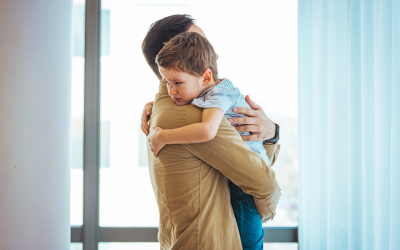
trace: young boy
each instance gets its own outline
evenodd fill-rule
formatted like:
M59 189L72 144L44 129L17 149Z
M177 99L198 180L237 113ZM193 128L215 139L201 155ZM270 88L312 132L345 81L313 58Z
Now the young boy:
M149 139L151 150L156 158L161 149L167 144L179 144L198 143L208 141L214 138L224 116L228 118L243 116L232 111L233 107L249 107L244 97L236 87L227 79L218 79L217 61L218 57L209 41L197 33L187 32L178 35L167 42L156 58L156 62L163 80L167 85L169 95L177 105L193 104L204 109L201 123L194 124L176 129L164 130L158 127L153 127L154 133ZM256 210L252 196L245 193L238 187L230 181L231 202L241 238L243 249L263 249L263 233L261 219ZM262 143L257 141L248 141L247 143L251 150L258 153L269 166L270 163ZM240 135L248 135L248 133L239 132Z

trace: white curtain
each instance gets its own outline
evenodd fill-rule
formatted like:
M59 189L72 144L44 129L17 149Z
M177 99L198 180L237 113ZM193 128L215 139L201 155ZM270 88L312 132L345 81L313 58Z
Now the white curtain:
M399 250L400 246L400 0L379 1L335 0L318 1L300 0L298 4L299 10L299 120L300 157L299 216L299 242L301 250L314 249L318 250L329 249L333 250L356 249Z

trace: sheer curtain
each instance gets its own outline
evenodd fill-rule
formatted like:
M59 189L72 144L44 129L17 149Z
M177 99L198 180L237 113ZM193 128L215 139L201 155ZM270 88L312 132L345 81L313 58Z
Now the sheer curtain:
M299 237L300 249L305 250L312 249L321 250L366 249L389 250L400 249L400 0L380 1L352 1L331 0L321 1L301 0L298 5L299 11L299 101L300 177Z

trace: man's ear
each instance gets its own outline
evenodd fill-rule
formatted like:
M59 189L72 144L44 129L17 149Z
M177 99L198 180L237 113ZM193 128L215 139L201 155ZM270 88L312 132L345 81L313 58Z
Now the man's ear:
M206 69L203 74L203 80L202 85L205 86L209 84L213 78L212 79L213 75L212 77L212 71L210 69Z

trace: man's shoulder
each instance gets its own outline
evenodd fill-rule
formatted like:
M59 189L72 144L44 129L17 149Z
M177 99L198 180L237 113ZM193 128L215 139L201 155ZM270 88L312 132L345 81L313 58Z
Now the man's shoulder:
M164 129L169 129L181 127L190 124L200 122L202 121L202 109L195 106L191 104L181 106L177 106L170 97L166 98L162 98L155 100L150 120L150 126L158 126Z

